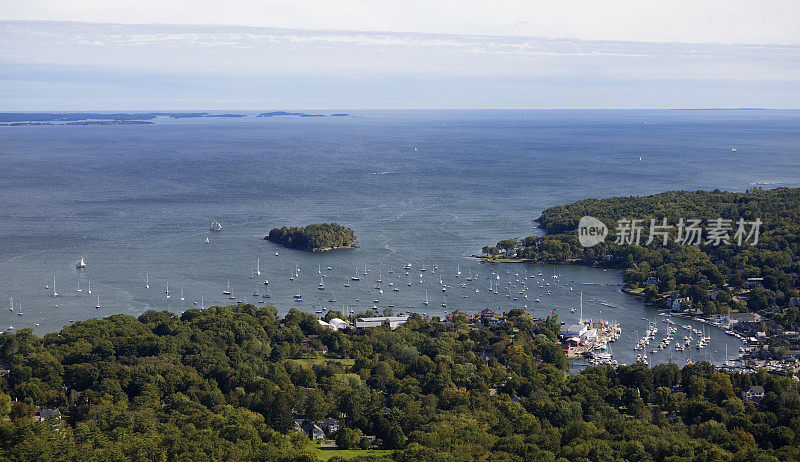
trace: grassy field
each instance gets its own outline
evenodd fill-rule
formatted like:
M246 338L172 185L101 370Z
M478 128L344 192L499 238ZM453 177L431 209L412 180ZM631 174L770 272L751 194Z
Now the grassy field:
M324 461L326 461L334 457L339 457L346 460L361 456L388 457L394 452L391 450L377 450L373 449L367 450L355 449L343 450L345 449L327 450L321 449L315 445L308 447L313 452L315 456Z

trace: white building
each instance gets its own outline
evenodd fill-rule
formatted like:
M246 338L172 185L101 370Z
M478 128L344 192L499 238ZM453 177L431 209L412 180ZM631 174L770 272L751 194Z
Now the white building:
M355 327L359 329L366 328L378 327L382 325L388 325L393 330L407 322L409 316L405 315L401 316L392 316L370 317L360 317L356 319Z

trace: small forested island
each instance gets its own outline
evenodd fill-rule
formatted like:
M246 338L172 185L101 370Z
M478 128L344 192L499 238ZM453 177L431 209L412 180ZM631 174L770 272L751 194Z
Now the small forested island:
M742 374L717 371L705 361L681 368L675 364L589 367L578 374L568 374L566 360L558 341L558 317L538 319L519 309L509 311L498 321L470 324L461 316L447 322L412 314L404 326L333 330L314 315L292 309L281 319L275 307L237 306L187 310L181 314L149 311L138 317L115 315L76 323L39 338L29 329L0 334L0 460L226 460L313 461L319 460L430 461L723 461L742 462L800 460L800 396L796 380L766 373ZM328 312L324 320L346 319L341 312Z
M318 252L332 250L354 248L356 237L352 229L335 223L323 223L321 224L313 224L303 227L291 227L273 228L264 239L294 249Z
M589 199L545 209L537 221L547 235L504 240L482 249L488 261L519 261L540 263L575 264L623 269L626 292L643 297L647 303L696 315L710 316L741 312L757 313L766 320L765 331L775 334L800 331L800 281L800 188L779 188L768 190L754 188L744 193L719 191L674 191L643 197L620 197L605 199ZM605 241L591 247L581 246L578 237L579 220L585 216L595 217L607 225L609 234ZM642 219L641 244L615 244L619 233L614 226L621 219ZM699 244L677 242L681 217L686 224L691 219L701 219L704 231ZM736 234L739 218L748 222L761 221L757 245L752 245L753 239L739 244ZM726 220L728 242L715 242L708 231L718 217ZM659 234L648 244L651 219L658 225L667 224L667 246ZM779 346L800 349L799 344L780 342ZM688 237L684 227L682 238Z

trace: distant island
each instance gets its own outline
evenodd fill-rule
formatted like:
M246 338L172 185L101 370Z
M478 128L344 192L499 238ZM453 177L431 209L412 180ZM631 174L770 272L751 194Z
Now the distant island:
M314 117L326 117L326 114L312 114L301 112L274 111L273 111L271 112L266 112L258 114L256 117L299 117L303 118ZM351 115L348 113L337 113L329 115L332 117L347 117Z
M20 113L0 113L0 125L7 126L69 125L133 125L152 124L151 120L161 117L168 117L174 119L199 118L235 118L246 117L246 114L214 114L206 112L159 112L137 113L104 113L82 112L56 113Z
M273 228L264 239L290 248L316 252L351 248L355 247L355 241L356 237L352 229L343 226L336 223L310 224L304 227L291 227Z

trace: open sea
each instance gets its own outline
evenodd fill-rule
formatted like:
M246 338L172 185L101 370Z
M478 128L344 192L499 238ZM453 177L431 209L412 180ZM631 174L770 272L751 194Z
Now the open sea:
M72 322L119 313L138 315L151 308L179 312L194 307L261 301L277 306L282 314L292 306L302 310L386 308L438 315L454 310L506 309L525 306L539 317L554 309L569 324L578 319L579 292L583 292L583 316L621 322L624 334L611 348L619 363L632 363L636 354L632 347L655 317L661 338L667 327L657 311L620 292L621 273L581 267L483 264L468 257L500 239L540 233L534 221L544 208L590 197L651 194L671 190L723 189L742 192L760 182L773 182L770 186L800 187L800 111L670 111L666 110L542 111L354 111L352 117L203 119L157 119L155 125L0 127L0 301L16 310L0 309L0 331L34 327L37 335L55 331ZM360 247L347 251L309 253L281 248L261 239L271 228L334 221L354 229ZM720 361L737 355L740 341L711 328L712 343L703 350L648 352L651 364L687 359ZM501 277L498 295L488 289L492 269ZM209 231L212 219L222 223L222 232ZM527 281L526 299L517 280ZM222 294L229 284L234 300ZM87 268L74 267L82 256ZM451 288L442 293L440 279ZM402 266L412 264L408 277ZM349 280L357 271L361 281Z

